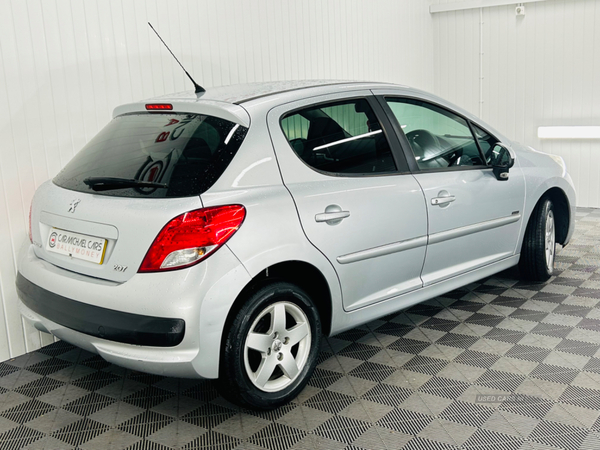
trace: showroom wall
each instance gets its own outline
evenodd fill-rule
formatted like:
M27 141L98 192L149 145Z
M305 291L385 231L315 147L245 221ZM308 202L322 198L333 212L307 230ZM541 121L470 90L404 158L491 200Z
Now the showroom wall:
M508 136L542 151L563 156L576 186L579 206L600 207L600 139L591 140L537 139L538 126L600 126L600 0L540 0L532 2L524 2L525 16L516 16L516 1L507 5L433 13L434 30L435 92L480 116ZM502 3L489 0L463 2L437 0L432 5L459 8L465 4Z
M0 309L0 362L52 342L50 337L23 324L18 312L14 285L17 252L26 238L30 200L37 186L54 176L85 143L110 120L112 109L119 104L162 94L190 89L190 83L145 23L150 20L197 81L205 87L243 82L311 78L364 79L403 83L431 91L434 87L433 24L427 0L329 0L253 0L181 0L168 2L156 0L3 0L0 18L0 160Z

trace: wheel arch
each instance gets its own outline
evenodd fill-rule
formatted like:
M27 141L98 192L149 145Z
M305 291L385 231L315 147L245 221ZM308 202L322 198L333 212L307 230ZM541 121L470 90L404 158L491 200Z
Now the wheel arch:
M240 292L230 307L225 324L224 330L228 330L234 320L237 313L249 295L270 282L279 281L285 281L296 285L307 293L317 308L321 322L323 332L325 336L330 335L333 315L332 306L332 297L330 288L325 277L317 267L304 261L292 260L276 263L264 269L254 276ZM227 333L223 332L221 339L221 348L223 347Z
M556 186L547 191L538 202L542 201L543 198L549 198L552 202L555 214L556 232L556 241L561 245L566 242L569 230L571 218L570 211L571 206L567 197L564 191Z
M543 202L546 199L550 199L553 205L556 228L556 242L562 245L567 241L571 220L574 220L571 216L571 206L568 198L565 192L559 187L552 187L544 192L538 199L531 210L527 222L527 226L529 226L534 212L539 204Z

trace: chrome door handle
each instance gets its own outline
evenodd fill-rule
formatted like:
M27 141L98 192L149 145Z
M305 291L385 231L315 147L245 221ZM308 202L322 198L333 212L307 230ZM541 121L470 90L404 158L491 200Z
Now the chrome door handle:
M440 197L436 197L431 199L431 204L434 205L442 206L455 201L456 197L454 195L450 195L448 196Z
M315 222L324 222L330 225L335 225L339 223L344 219L350 216L350 211L344 211L337 205L329 205L325 210L325 212L321 213L315 215Z

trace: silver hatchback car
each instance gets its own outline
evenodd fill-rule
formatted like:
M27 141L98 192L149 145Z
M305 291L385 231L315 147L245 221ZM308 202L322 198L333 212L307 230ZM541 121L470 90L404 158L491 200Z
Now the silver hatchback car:
M22 315L36 327L124 367L162 375L218 379L224 395L244 406L271 409L297 396L315 369L322 334L332 335L431 298L518 264L524 277L542 281L552 276L556 242L566 246L574 230L575 191L562 159L514 143L477 118L435 96L406 87L381 83L309 81L253 84L215 88L199 94L181 93L117 107L112 121L76 155L56 177L38 188L31 206L30 240L19 256L17 284Z

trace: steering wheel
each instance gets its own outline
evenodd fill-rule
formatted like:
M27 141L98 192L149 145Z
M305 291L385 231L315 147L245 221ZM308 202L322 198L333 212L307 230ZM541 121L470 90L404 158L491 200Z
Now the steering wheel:
M417 129L407 133L406 136L415 154L415 157L421 157L416 160L422 159L428 153L432 153L434 154L438 152L440 147L437 137L427 130L421 129Z

